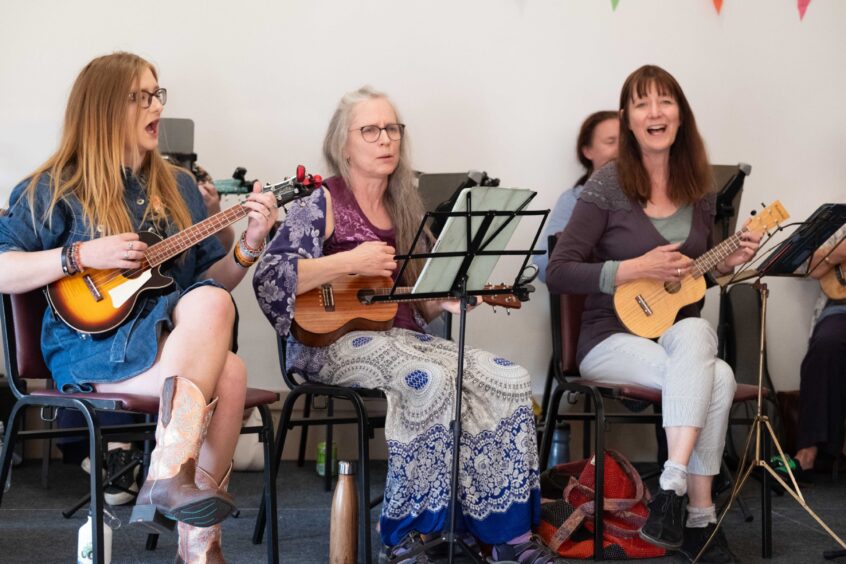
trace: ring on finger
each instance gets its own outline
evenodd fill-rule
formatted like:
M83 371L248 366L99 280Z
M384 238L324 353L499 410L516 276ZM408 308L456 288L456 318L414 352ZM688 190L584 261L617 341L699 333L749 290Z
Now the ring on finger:
M123 257L124 260L128 260L129 258L129 251L125 251Z
M128 244L128 250L133 250L133 243L131 240Z
M677 268L677 274L680 278L681 276L681 272L680 268Z

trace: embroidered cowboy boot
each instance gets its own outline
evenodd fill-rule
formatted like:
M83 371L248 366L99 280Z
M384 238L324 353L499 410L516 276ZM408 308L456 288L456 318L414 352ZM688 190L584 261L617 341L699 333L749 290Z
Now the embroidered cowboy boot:
M175 560L176 564L225 564L221 548L221 525L217 524L209 527L201 528L181 522L178 525L178 552ZM232 469L231 465L219 485L210 475L201 468L197 468L196 479L197 487L203 490L214 490L226 492L228 487Z
M167 378L163 384L159 410L159 419L156 431L156 446L152 453L148 475L139 493L130 518L130 523L143 525L154 532L166 532L173 529L175 520L202 527L209 527L225 519L234 509L234 501L226 492L215 489L200 490L195 483L198 457L217 399L212 400L207 406L201 390L188 379L175 376Z

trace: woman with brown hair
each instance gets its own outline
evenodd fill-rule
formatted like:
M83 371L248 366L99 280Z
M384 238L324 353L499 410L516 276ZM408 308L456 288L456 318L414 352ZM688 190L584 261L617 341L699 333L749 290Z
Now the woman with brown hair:
M699 317L699 303L681 309L674 325L655 341L629 334L614 313L613 294L616 285L646 277L672 283L685 278L695 259L713 246L715 195L706 151L689 104L675 78L657 66L644 66L632 73L623 84L620 100L621 132L618 159L595 173L588 181L568 225L553 252L546 277L551 292L587 294L577 355L583 378L618 384L630 383L662 390L663 423L667 436L669 456L660 478L660 491L651 502L649 518L641 532L641 537L662 547L680 550L692 560L714 529L716 514L711 494L712 477L719 472L729 412L736 386L730 366L716 357L717 337L710 325ZM754 256L761 235L745 232L740 248L721 262L714 270L725 275ZM729 562L735 560L720 534L704 557L704 562ZM686 524L682 522L684 495L688 496Z
M254 193L247 200L249 223L232 257L228 255L214 236L199 242L167 265L164 271L176 284L157 293L143 293L128 318L113 330L95 334L76 332L48 307L43 321L42 352L59 390L67 392L98 390L161 396L156 441L146 482L139 493L132 521L149 523L179 521L179 560L221 562L219 522L231 513L235 503L226 491L234 449L240 432L246 386L245 364L231 351L237 313L229 292L240 282L256 258L278 213L273 195ZM136 232L151 231L165 238L207 217L202 198L191 176L166 163L157 150L159 119L168 97L152 64L131 53L117 53L93 59L80 73L69 96L60 146L54 155L12 191L8 215L0 219L0 292L21 293L40 288L84 269L141 269L147 247Z

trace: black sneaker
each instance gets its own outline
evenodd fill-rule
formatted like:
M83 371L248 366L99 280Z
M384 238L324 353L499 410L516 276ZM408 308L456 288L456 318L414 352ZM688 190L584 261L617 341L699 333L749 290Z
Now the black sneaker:
M684 496L678 496L673 490L662 490L648 503L649 513L646 523L639 532L640 538L652 544L666 549L675 550L681 548L684 531L683 518L683 508Z
M721 527L717 531L713 539L702 556L698 561L704 564L725 564L739 562L738 558L729 549L727 541ZM693 562L700 551L716 528L716 524L710 524L704 528L684 528L684 540L679 552Z
M125 472L104 489L104 501L110 505L124 505L133 501L138 493L137 477L141 465L137 465L129 471ZM141 452L137 449L126 450L118 448L108 451L106 457L106 476L110 478L135 461L140 461Z

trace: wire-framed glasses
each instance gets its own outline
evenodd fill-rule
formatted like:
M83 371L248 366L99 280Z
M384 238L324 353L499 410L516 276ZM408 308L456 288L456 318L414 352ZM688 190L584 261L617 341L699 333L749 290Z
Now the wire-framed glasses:
M377 141L381 135L381 131L385 131L390 140L400 140L403 136L405 127L405 124L393 123L382 127L374 124L370 125L366 125L358 129L366 142L372 143Z
M163 88L159 88L153 92L142 90L136 92L134 91L130 93L129 98L130 102L137 102L141 108L145 109L150 107L153 98L157 98L162 106L166 105L167 97L167 89Z

